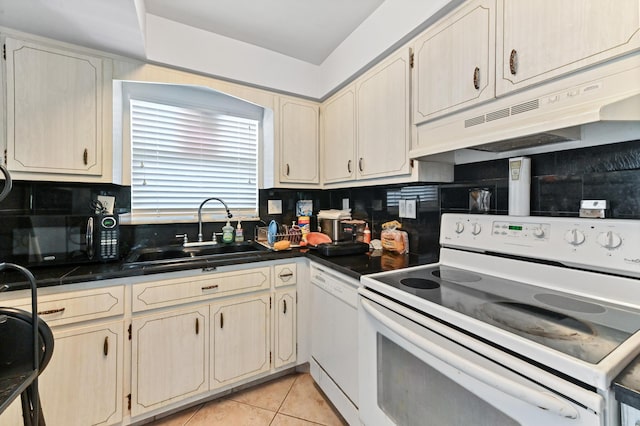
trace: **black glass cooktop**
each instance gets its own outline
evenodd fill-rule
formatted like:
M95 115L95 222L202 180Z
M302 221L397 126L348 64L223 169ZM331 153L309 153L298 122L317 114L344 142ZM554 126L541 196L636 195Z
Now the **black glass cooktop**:
M412 295L432 302L579 359L594 364L599 362L640 328L640 311L629 308L587 299L556 291L529 285L489 275L472 272L443 265L409 269L375 277L380 281Z

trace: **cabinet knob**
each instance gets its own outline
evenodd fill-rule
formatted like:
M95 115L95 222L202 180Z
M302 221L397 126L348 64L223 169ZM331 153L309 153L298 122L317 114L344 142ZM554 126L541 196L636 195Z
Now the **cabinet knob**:
M88 165L88 150L89 149L85 148L83 154L83 161L84 165Z
M103 350L104 356L108 356L109 351L108 336L104 338Z
M473 78L473 84L475 89L478 90L480 89L480 71L479 67L477 67L474 69Z
M518 55L517 51L513 48L510 54L509 65L510 69L510 73L515 76L517 72L518 63L518 59L517 55Z

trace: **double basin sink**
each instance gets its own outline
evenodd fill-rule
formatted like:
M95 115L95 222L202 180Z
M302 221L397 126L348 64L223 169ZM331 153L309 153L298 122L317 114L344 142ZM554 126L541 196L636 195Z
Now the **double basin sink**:
M258 245L251 242L244 242L242 243L222 244L189 247L177 246L177 245L157 247L147 247L132 250L125 260L124 265L125 268L133 268L159 266L170 266L176 264L182 264L186 262L207 261L212 261L226 259L240 256L244 256L253 252L257 252L265 250Z

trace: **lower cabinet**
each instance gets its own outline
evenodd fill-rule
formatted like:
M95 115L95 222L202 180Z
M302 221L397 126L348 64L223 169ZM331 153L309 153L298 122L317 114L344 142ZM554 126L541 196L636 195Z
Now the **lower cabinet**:
M88 425L109 425L119 422L122 418L122 401L121 397L123 357L123 321L115 322L58 332L54 332L54 355L39 379L39 391L42 401L42 407L47 425L81 426Z
M132 394L131 415L135 416L161 407L208 390L208 306L170 311L138 318L132 320Z
M275 333L274 346L274 367L278 368L296 361L297 349L297 318L296 287L285 289L280 289L275 292L274 335Z
M270 305L271 301L269 293L247 297L234 299L212 304L210 308L211 338L211 388L217 388L270 370Z

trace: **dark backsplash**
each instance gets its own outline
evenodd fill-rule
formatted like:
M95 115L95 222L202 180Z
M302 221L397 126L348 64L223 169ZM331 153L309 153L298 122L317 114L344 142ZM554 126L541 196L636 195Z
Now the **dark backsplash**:
M440 213L449 212L469 212L469 189L485 188L491 191L490 214L508 214L508 159L503 159L455 166L455 183L446 184L392 185L372 187L326 190L265 189L259 191L259 211L261 219L266 223L273 219L282 224L291 224L295 219L296 201L312 199L314 215L321 209L342 208L342 199L349 199L353 218L367 220L372 231L372 238L379 238L381 224L390 220L400 220L410 236L410 251L418 254L432 252L438 247ZM529 156L532 160L531 214L538 216L578 216L580 199L604 199L610 202L609 218L640 219L640 140L622 143ZM0 216L33 214L90 214L90 202L98 195L112 195L116 197L116 213L130 212L130 188L107 184L71 184L47 182L14 182L14 190L0 206ZM123 255L135 244L161 244L176 243L176 233L188 232L193 236L197 231L197 224L181 224L122 226ZM398 198L416 198L416 193L418 198L417 219L398 219ZM282 200L283 215L267 215L267 200ZM246 239L253 239L255 222L242 222ZM205 224L205 233L209 233L220 224ZM315 217L312 217L312 229L316 228Z

